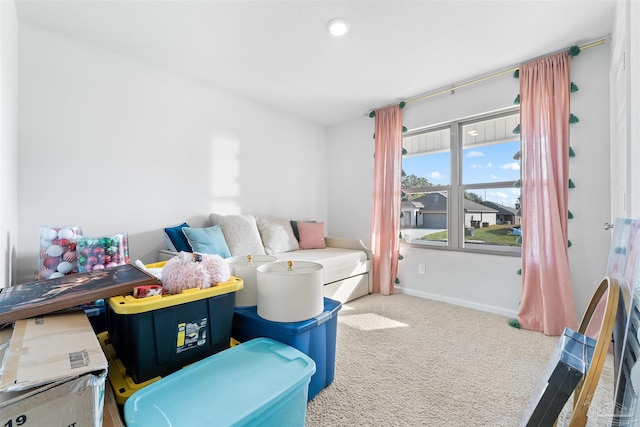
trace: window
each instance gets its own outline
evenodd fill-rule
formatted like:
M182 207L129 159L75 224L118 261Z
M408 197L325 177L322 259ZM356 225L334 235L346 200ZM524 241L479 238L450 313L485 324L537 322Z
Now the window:
M521 241L519 208L520 192L519 184L520 174L520 142L519 135L512 133L519 123L518 109L512 109L507 112L462 120L409 132L403 137L403 192L401 226L401 242L433 247L519 254Z

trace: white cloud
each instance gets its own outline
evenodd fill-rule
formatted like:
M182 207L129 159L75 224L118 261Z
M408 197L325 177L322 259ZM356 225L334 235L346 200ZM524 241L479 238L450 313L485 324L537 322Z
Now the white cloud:
M445 176L436 171L435 171L430 174L430 178L434 180L441 180L445 179Z
M467 153L467 157L471 158L478 157L483 157L485 154L479 151L470 151Z
M520 164L517 162L512 162L514 163L509 163L501 165L500 168L504 170L520 170Z
M494 180L497 180L498 178L498 176L493 174L490 174L489 177Z
M494 165L490 162L487 163L487 168L492 168L493 166Z

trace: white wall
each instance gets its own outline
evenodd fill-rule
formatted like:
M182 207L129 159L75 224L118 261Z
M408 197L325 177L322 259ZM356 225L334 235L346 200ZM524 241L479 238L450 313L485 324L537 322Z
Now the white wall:
M611 234L603 228L605 222L611 222L610 213L610 178L609 83L610 45L606 44L586 50L572 61L572 79L581 89L571 96L571 111L580 118L580 123L571 125L571 144L577 155L570 161L570 175L577 187L569 191L569 208L575 216L569 223L569 238L573 245L569 250L571 274L579 317L581 318L593 294L605 272Z
M0 288L15 284L16 269L15 264L17 240L18 214L17 184L18 180L17 159L18 142L17 105L17 68L18 26L15 5L14 1L0 1Z
M329 167L330 172L328 178L329 197L328 216L331 226L329 234L337 236L349 236L360 239L370 248L370 233L371 221L374 150L374 141L373 137L375 125L374 119L364 117L360 119L330 128L328 149Z
M577 187L570 191L570 208L576 217L570 221L569 232L573 246L569 249L572 278L579 319L605 270L610 236L601 226L609 219L609 102L608 83L609 49L608 44L586 50L572 61L572 79L581 89L572 96L572 112L582 120L571 128L572 145L578 157L571 159L570 174ZM400 261L398 276L401 282L396 288L400 292L431 298L511 316L516 316L519 304L521 276L515 274L522 264L519 257L499 256L420 248L413 248L405 245L400 248L405 260ZM369 234L371 211L373 160L373 119L363 117L329 130L329 159L332 166L329 184L329 218L335 234L355 234L366 242L370 241ZM513 101L519 91L518 80L508 75L428 100L409 104L403 110L404 124L409 130L420 127L513 106ZM426 275L418 275L418 264L425 264Z
M19 29L19 208L18 273L22 281L31 280L37 267L39 243L38 230L40 225L76 225L82 227L85 235L96 236L126 231L129 235L131 260L155 261L158 250L164 247L162 228L186 221L193 226L205 225L209 212L271 215L294 219L327 220L327 130L238 97L59 35L20 22Z
M630 128L630 155L631 159L630 164L636 166L631 169L631 185L630 190L635 196L631 202L630 213L633 218L640 218L640 191L637 190L640 185L640 171L637 166L640 162L640 120L637 120L640 116L640 2L636 1L628 1L629 28L629 32L627 36L627 41L629 49L629 84L628 92L629 106Z

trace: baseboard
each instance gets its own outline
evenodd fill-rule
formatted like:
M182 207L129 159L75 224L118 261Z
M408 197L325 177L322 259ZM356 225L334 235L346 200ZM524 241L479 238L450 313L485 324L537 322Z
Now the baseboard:
M509 310L499 307L483 304L475 303L470 301L424 292L422 292L397 286L394 287L395 292L423 298L447 303L468 308L474 309L500 315L511 318L517 318L517 311Z

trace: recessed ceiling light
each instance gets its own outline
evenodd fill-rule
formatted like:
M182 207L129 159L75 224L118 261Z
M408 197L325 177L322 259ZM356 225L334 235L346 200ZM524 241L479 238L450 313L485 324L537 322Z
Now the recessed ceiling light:
M327 23L327 29L331 35L337 37L341 37L348 33L350 29L350 22L345 19L341 18L334 18Z

